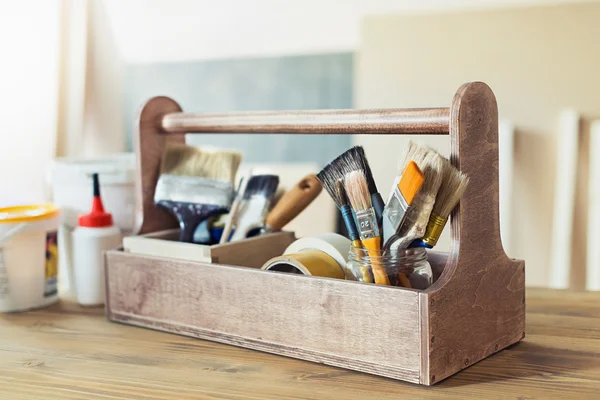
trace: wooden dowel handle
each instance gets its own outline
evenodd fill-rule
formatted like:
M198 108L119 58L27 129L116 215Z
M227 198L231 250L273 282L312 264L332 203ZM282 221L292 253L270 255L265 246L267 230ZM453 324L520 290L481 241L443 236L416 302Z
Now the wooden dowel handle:
M266 218L266 223L268 227L275 231L279 231L299 214L320 194L322 187L314 174L310 174L305 177L287 192L286 192Z
M309 134L449 134L450 114L449 108L427 108L425 109L385 109L363 110L322 110L300 111L263 111L251 112L196 114L178 112L165 115L162 120L162 129L169 133L286 133Z

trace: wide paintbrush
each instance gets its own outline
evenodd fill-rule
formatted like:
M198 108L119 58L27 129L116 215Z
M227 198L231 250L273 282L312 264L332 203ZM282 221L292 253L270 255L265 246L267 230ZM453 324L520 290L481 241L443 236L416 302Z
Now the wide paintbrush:
M210 217L227 212L233 199L233 181L241 160L241 153L229 151L209 151L186 145L171 145L166 148L162 158L160 176L155 189L154 200L157 205L168 210L178 219L181 231L180 240L186 242L193 242L194 232L200 223Z

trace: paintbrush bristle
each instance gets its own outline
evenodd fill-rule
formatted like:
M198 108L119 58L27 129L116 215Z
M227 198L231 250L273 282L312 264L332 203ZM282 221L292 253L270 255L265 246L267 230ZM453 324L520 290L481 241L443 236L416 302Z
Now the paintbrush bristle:
M444 178L437 194L433 210L434 213L444 218L448 217L464 193L469 183L469 178L453 166L450 162L446 160L443 174Z
M378 192L369 163L364 150L363 146L355 146L347 152L347 157L351 157L353 161L352 162L357 164L364 172L367 182L369 190L371 194Z
M329 163L324 169L317 174L317 179L333 200L338 208L342 205L342 200L339 196L339 192L336 190L336 186L337 182L342 181L343 183L343 175L335 168Z
M335 198L335 184L339 179L344 180L345 176L353 171L361 170L365 176L370 193L377 193L377 188L373 178L369 164L362 146L354 146L337 157L326 166L323 169L317 176L322 185L334 200L339 207L338 199Z
M335 195L338 200L336 203L339 207L343 206L348 205L348 201L345 188L344 189L344 184L343 180L339 179L341 180L336 181L334 186L335 194Z
M271 199L275 193L277 189L279 182L279 177L276 175L253 175L249 180L243 195L243 199L247 199L253 196L258 195L266 197L267 199Z
M421 164L417 163L424 175L424 182L420 192L425 195L431 195L436 196L443 181L444 177L444 168L446 160L441 155L434 151L428 153L424 158Z
M365 174L362 170L355 170L346 175L344 182L347 195L351 205L355 212L368 209L372 207L371 198Z
M161 174L202 177L210 179L232 182L235 178L241 159L241 153L227 150L208 150L182 144L168 144L162 157L161 170Z
M414 199L419 192L423 184L424 180L424 176L420 169L414 161L410 161L404 171L400 180L398 184L398 188L400 192L409 206L411 205Z
M407 166L410 161L416 162L420 169L423 167L423 163L428 154L435 151L430 147L421 143L416 142L410 139L404 150L404 153L399 166L399 174L401 174Z

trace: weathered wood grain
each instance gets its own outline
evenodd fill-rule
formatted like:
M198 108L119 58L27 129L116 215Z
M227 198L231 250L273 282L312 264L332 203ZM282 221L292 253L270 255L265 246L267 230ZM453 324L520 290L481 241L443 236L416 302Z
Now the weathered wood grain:
M172 133L193 132L202 133L290 133L315 134L447 134L449 130L449 108L423 108L421 109L322 110L268 111L193 114L189 113L171 113L163 117L162 124L164 130Z
M155 188L159 177L161 159L167 142L185 143L185 134L178 134L164 135L161 123L162 117L168 113L181 111L180 105L168 97L160 96L148 100L140 111L134 136L134 148L136 155L137 168L136 185L136 213L134 233L141 234L154 232L174 228L179 226L174 216L165 210L155 206L154 201Z
M423 384L433 384L522 339L525 331L525 282L524 261L512 260L505 254L501 241L499 215L498 132L498 114L496 100L490 88L485 83L475 82L462 85L455 95L451 109L451 161L470 178L470 183L451 219L452 246L444 271L434 285L421 294L421 303L428 306L420 311L422 318L428 318L428 332L424 332L423 341L424 349L429 355L428 364L423 364Z
M270 259L281 255L289 245L296 240L294 233L290 232L275 232L254 237L239 241L209 246L183 242L179 242L179 228L142 235L127 237L123 239L123 246L125 251L135 254L173 259L249 267L254 268L260 268Z
M383 133L392 134L450 132L453 163L470 177L470 185L452 216L451 228L453 243L444 268L434 265L439 278L433 286L421 293L348 282L302 280L290 275L267 276L261 271L220 269L199 263L193 265L173 260L134 257L111 251L107 257L109 317L122 322L161 329L287 355L429 385L436 383L523 338L525 325L525 285L524 262L507 258L501 243L499 217L498 138L497 104L493 92L485 83L475 82L460 86L450 108L389 110L338 110L230 113L224 114L183 114L174 101L163 97L151 99L142 111L138 136L142 189L140 197L143 213L142 232L168 228L169 221L153 204L152 198L157 178L157 169L166 139L183 141L182 132ZM353 314L339 304L330 309L313 302L315 298L353 299L360 311ZM300 329L296 342L282 335L282 328ZM235 294L237 304L219 294L224 288ZM403 334L399 346L390 326ZM397 347L404 351L390 355L386 349ZM240 310L246 311L233 319L228 316ZM339 343L351 343L355 348L349 349ZM200 296L203 289L213 296ZM368 314L366 306L377 310ZM144 307L138 305L141 295Z
M600 293L580 293L544 290L528 290L527 337L522 342L492 356L432 387L426 387L217 343L111 323L106 320L102 309L81 307L73 303L60 303L48 309L18 314L0 314L0 398L13 400L58 398L67 400L82 399L262 399L269 400L328 399L438 399L459 400L475 398L486 399L595 399L600 391Z
M112 320L250 348L309 360L419 383L420 367L420 345L418 292L333 279L328 279L177 260L158 259L116 251L107 252L108 316Z

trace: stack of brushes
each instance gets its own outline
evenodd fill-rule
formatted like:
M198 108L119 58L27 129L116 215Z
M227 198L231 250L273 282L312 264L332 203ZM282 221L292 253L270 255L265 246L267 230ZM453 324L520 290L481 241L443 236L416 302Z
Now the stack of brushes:
M317 176L322 185L330 195L339 209L353 246L365 250L369 256L372 273L366 268L362 271L363 281L386 285L390 285L384 265L381 265L380 256L389 251L396 252L407 247L422 247L431 248L435 246L452 211L458 203L468 184L468 177L456 169L451 163L432 148L410 141L407 147L388 200L385 206L379 193L363 148L359 146L353 147L329 163Z

